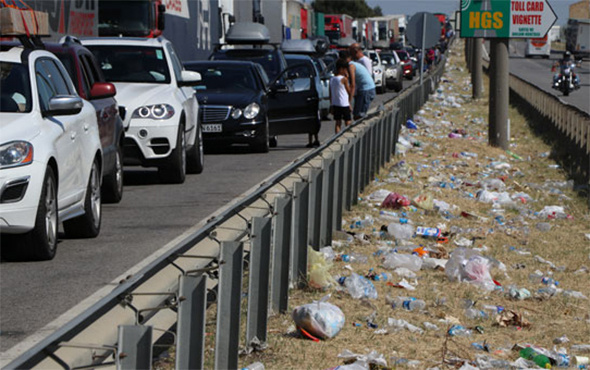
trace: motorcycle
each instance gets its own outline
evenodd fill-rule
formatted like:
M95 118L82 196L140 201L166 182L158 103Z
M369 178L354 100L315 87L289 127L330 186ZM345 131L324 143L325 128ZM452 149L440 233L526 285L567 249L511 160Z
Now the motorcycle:
M561 72L558 77L556 84L555 83L554 88L562 92L564 96L569 96L570 92L575 89L579 88L576 83L574 73L575 64L571 63L561 67Z

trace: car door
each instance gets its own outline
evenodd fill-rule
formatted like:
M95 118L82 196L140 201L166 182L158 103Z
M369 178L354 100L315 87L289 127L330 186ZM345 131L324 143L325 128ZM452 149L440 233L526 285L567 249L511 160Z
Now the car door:
M80 145L83 133L83 123L79 115L68 115L64 116L44 116L45 124L52 126L53 130L57 131L56 140L53 144L56 152L58 169L58 204L61 210L80 200L84 193L86 181L82 179L83 166L81 162L81 154ZM73 95L62 72L51 58L39 58L35 63L35 76L39 97L40 106L42 111L48 109L50 99L57 95Z
M195 142L196 126L198 114L198 103L195 94L195 90L191 87L182 87L178 86L176 94L182 103L186 118L185 129L189 133L189 137L187 137L187 142L190 146ZM182 71L184 68L173 47L169 42L166 46L176 81L180 81Z
M315 82L313 70L309 64L299 64L286 68L269 86L269 123L271 136L288 134L309 133L313 133L317 132L319 121L319 97ZM296 72L299 77L294 77Z

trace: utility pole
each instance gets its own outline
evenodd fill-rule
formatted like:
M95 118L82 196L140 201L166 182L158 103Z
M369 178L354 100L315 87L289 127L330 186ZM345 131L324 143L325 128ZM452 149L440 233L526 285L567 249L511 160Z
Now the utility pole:
M483 89L482 64L482 38L472 38L473 42L472 44L473 50L472 54L473 56L471 73L472 91L472 95L473 99L477 99L481 98L482 93Z
M490 40L491 55L490 68L490 88L489 111L489 144L506 150L509 149L509 127L508 118L509 96L509 53L508 48L509 42L509 38L494 38Z

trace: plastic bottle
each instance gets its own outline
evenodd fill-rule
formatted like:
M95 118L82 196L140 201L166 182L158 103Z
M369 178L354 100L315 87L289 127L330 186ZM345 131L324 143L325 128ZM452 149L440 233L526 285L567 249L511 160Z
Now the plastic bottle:
M590 344L573 344L575 345L571 345L570 349L572 353L581 354L585 354L590 353Z
M482 308L487 311L489 311L494 314L498 313L498 314L505 310L503 306L489 305L483 305Z
M382 273L376 274L373 278L373 280L378 281L383 281L392 280L392 276L391 273L383 272Z
M555 286L559 285L559 282L550 277L546 277L539 273L540 272L534 272L536 273L531 273L529 276L529 280L534 283L541 283L545 285L555 285Z
M413 311L418 310L418 311L424 309L426 305L424 301L413 297L405 297L399 296L394 298L387 297L387 302L392 305L396 308L403 308L407 310Z
M467 308L464 313L466 317L473 319L484 319L488 318L488 314L484 311L473 308Z
M460 325L454 325L448 330L449 335L454 336L471 336L471 330L467 329L464 327Z
M546 369L550 369L551 365L550 361L548 357L537 353L534 349L530 347L525 347L527 348L521 349L519 353L521 357L532 361L540 367Z
M256 362L251 364L246 367L242 368L242 370L265 370L265 365L260 362Z
M368 263L368 257L362 254L353 252L354 253L346 254L342 254L340 259L344 262L360 263L364 264Z

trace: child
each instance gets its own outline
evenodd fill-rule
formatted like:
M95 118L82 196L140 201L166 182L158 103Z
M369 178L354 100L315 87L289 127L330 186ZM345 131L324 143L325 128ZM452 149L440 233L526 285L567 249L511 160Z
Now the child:
M345 127L351 125L351 114L350 103L352 91L348 79L348 62L344 59L338 59L336 62L336 75L330 78L330 97L331 105L330 109L335 121L335 132L339 133L341 129L342 119L345 123Z

